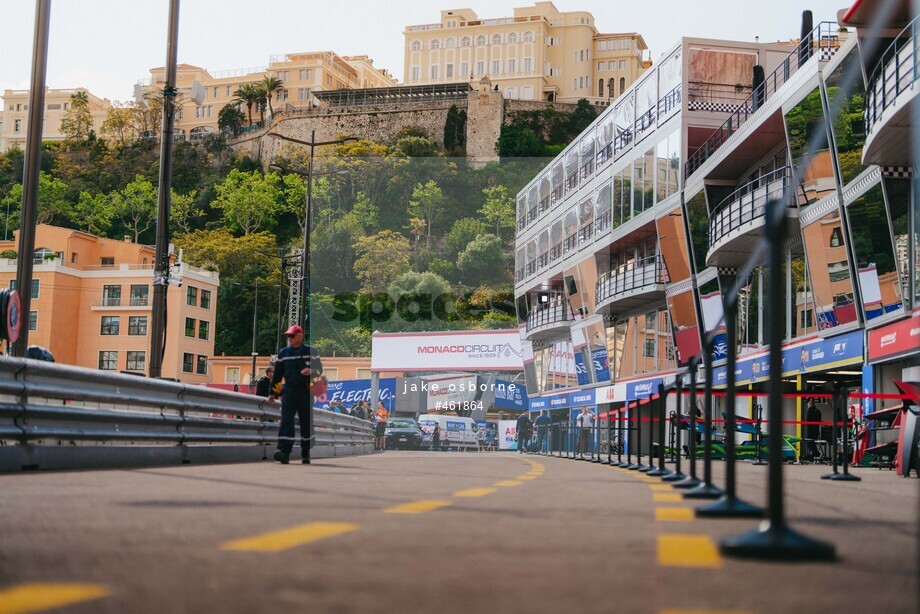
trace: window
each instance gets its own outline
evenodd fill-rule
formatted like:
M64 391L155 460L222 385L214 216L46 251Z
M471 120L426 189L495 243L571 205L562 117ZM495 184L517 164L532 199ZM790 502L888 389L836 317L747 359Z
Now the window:
M338 380L338 368L327 368L322 372L326 376L328 380Z
M185 337L195 337L195 319L186 317L185 322Z
M145 363L146 351L127 351L127 359L126 370L131 371L145 371Z
M132 285L130 291L130 306L148 306L148 297L149 287L146 285Z
M115 263L114 257L100 257L100 266L105 267L114 267Z
M508 36L507 40L508 44L517 44L518 40L518 38L517 33L510 33Z
M419 41L412 41L411 46L411 50L414 51L420 51L421 49L421 42Z
M413 81L419 81L420 79L420 67L414 65L411 69L411 75L410 80Z
M576 64L578 61L578 52L576 51L572 53L574 57L573 60Z
M21 133L22 129L22 120L20 119L15 119L14 122L14 133Z
M850 274L847 262L845 261L839 261L841 262L829 263L828 267L829 278L831 282L843 281L850 278Z
M463 37L461 41L461 47L470 47L471 45L471 39L468 37Z
M299 77L301 81L312 81L312 69L301 69L299 72Z
M626 85L626 81L625 77L621 77L619 83L619 93L621 94L625 91Z
M485 62L483 61L477 61L476 64L476 74L477 76L482 75L485 73Z
M356 379L367 379L371 378L372 374L371 369L367 368L358 368L356 371Z
M607 47L607 44L605 40L599 40L597 44L597 51L606 51Z
M597 65L597 69L598 71L602 71L605 70L606 64L605 62L598 62Z
M120 306L121 302L121 285L103 285L103 306Z
M232 94L232 90L231 86L226 86L226 97L230 98Z
M434 80L439 78L439 66L437 65L431 65L430 68L430 80Z
M456 40L453 38L448 38L446 41L445 47L448 49L452 49L456 47Z
M526 100L533 100L534 95L533 90L533 86L528 86L522 87L521 99Z
M101 328L100 335L118 335L120 326L120 317L116 316L102 316L101 321Z
M198 336L199 339L206 340L209 338L209 322L205 321L199 321Z
M32 310L30 312L28 329L31 331L37 331L38 311Z
M619 50L629 50L631 47L631 43L630 39L626 38L618 39L618 46Z
M128 335L140 335L142 336L147 334L147 316L129 316L129 328Z
M579 55L579 61L584 61L585 59L585 54L584 50L580 50Z
M208 357L201 355L197 355L197 374L207 375L207 363Z
M194 355L190 353L183 353L183 372L193 373Z
M117 363L118 351L99 351L99 359L98 368L101 370L117 370Z
M32 279L31 288L30 294L32 299L39 299L40 279ZM10 290L15 290L17 286L15 279L11 279L9 283Z
M517 71L517 60L515 59L509 59L507 62L507 72L510 73L516 73Z
M240 382L240 367L227 367L225 371L225 383L235 384Z
M524 58L522 61L522 71L526 73L528 73L532 71L532 58Z
M460 68L459 76L464 77L469 74L469 63L463 62L465 63L461 63Z
M492 74L500 74L501 72L501 61L499 60L493 60L492 63Z
M621 70L625 70L627 68L627 64L626 60L619 60L618 64L618 68Z
M492 44L495 45L500 45L502 41L502 36L498 34L494 34L492 38Z
M800 329L802 330L813 327L813 314L811 309L804 309L800 314Z
M524 33L523 38L523 42L528 43L533 42L534 37L533 32L529 31Z
M441 45L440 41L439 39L435 39L431 41L430 46L431 49L434 50L440 49Z
M78 259L78 254L74 252L72 252L71 255L71 263L77 263Z
M598 91L597 96L599 97L603 97L604 87L604 79L599 79L598 84Z
M187 305L193 306L197 306L197 300L198 288L190 286L187 289Z
M218 94L219 89L218 87L214 87L213 90L213 97L216 98L219 96L219 92Z
M211 291L206 290L202 289L201 294L200 308L205 309L205 310L210 309L211 299Z
M449 79L453 78L453 71L454 65L452 64L447 64L446 67L446 72L445 77Z
M655 358L655 339L646 339L644 343L644 356L647 358Z
M843 243L841 229L840 227L835 227L832 231L829 245L831 248L840 247Z
M484 46L486 43L486 37L483 35L481 35L477 37L476 41L476 45L479 46Z

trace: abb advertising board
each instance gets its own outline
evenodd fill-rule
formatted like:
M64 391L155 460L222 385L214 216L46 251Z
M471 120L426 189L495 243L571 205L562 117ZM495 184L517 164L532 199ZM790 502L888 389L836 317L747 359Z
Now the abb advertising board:
M518 330L512 330L456 331L429 333L411 333L373 334L372 339L371 369L376 372L399 371L481 371L494 370L523 371L521 342Z

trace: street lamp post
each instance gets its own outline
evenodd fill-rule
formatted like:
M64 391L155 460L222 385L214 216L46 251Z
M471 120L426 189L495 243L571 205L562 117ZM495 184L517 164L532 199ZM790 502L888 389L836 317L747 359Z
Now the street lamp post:
M349 137L328 141L315 141L315 130L311 130L311 140L305 141L286 136L270 131L266 136L302 145L309 147L310 155L307 173L307 198L304 224L303 243L301 289L303 298L303 309L301 315L301 324L304 330L305 344L310 345L312 340L309 316L310 297L309 292L309 259L311 224L313 167L316 147L327 145L335 145L357 140L357 137Z

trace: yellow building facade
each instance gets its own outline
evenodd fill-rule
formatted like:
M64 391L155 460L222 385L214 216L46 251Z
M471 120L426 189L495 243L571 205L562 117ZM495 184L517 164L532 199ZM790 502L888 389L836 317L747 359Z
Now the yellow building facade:
M29 344L47 347L60 363L105 370L147 373L152 309L154 248L129 241L99 237L67 228L39 225L36 230L33 276L29 319ZM162 376L189 383L204 384L211 381L217 298L219 279L218 273L181 264L182 287L168 287L167 296L166 350L163 361ZM15 287L16 259L0 258L0 284L9 288ZM0 251L17 250L18 239L0 242Z
M87 94L88 107L92 118L92 128L98 135L112 105L109 100L97 97L84 88L60 89L46 88L44 104L45 108L42 136L42 141L63 141L66 137L61 130L61 121L71 106L71 96L81 91ZM29 114L29 89L14 90L6 89L2 97L3 105L0 114L0 153L14 147L24 148Z
M512 17L482 20L472 9L441 10L440 23L409 25L404 31L404 77L406 85L471 82L487 77L510 99L574 102L583 98L602 105L626 90L651 63L642 57L648 46L638 33L599 33L590 12L560 12L552 2L536 2L533 6L516 8Z
M397 81L387 70L375 67L371 58L365 55L341 56L331 51L317 51L271 56L268 66L210 72L204 68L188 64L179 64L177 68L177 87L180 93L175 122L177 138L195 140L209 133L217 133L219 112L227 104L236 102L236 91L243 85L257 83L267 76L272 76L283 82L283 88L275 92L271 100L272 111L276 113L290 108L317 106L312 92L342 89L389 87L397 85ZM150 78L140 81L140 85L148 95L161 91L165 83L165 67L150 69ZM202 86L205 95L200 106L190 96L196 82ZM253 123L260 121L262 115L257 108L248 109L242 104L241 109Z

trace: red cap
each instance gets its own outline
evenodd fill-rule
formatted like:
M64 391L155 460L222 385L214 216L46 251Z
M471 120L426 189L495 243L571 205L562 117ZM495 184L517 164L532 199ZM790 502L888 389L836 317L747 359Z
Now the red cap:
M303 334L303 330L302 327L296 325L292 325L294 326L289 327L285 333L286 336L292 336L296 334Z

